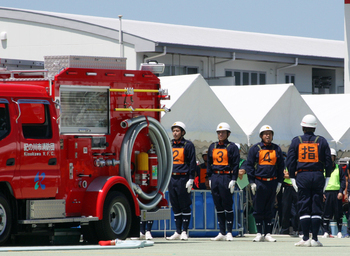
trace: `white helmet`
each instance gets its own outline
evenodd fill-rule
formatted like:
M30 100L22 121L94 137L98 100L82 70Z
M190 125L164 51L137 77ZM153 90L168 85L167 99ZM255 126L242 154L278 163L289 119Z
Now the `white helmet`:
M274 132L271 126L267 125L264 125L260 128L259 135L260 136L262 132L267 131L271 131L273 136L274 134Z
M241 147L239 143L235 143L235 145L238 147L239 151Z
M316 117L310 114L306 115L305 115L302 120L300 125L303 127L316 128L317 124L317 120Z
M208 154L208 149L204 149L206 150L203 150L201 154L203 155L201 156L206 155Z
M217 127L216 131L225 131L225 130L229 132L231 132L230 127L231 126L227 123L223 122L221 123L219 123Z
M331 148L330 150L331 152L332 157L333 156L337 156L337 153L335 149Z
M171 129L172 131L174 127L178 127L182 128L186 135L186 127L184 123L180 121L176 121L176 123L175 121L171 127Z

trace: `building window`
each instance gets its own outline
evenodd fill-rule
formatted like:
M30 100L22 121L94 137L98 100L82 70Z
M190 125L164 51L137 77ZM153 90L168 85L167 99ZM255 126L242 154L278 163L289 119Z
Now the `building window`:
M266 74L265 72L251 71L247 71L229 70L225 70L225 76L228 77L234 77L235 85L259 85L266 84Z
M165 76L180 75L191 74L195 74L199 73L198 71L198 67L186 66L176 66L166 65L164 71L160 76Z
M285 83L293 83L295 86L295 75L293 74L286 74L285 77Z

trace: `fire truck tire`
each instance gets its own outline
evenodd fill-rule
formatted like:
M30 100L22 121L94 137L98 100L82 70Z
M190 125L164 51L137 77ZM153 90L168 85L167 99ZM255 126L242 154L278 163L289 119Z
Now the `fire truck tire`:
M131 228L132 220L131 208L129 203L126 197L120 192L112 191L107 196L105 200L103 211L103 219L96 224L96 236L101 240L111 240L117 238L123 240L127 238Z
M5 196L1 193L0 194L0 245L5 244L9 238L12 226L12 215L10 206L8 201Z

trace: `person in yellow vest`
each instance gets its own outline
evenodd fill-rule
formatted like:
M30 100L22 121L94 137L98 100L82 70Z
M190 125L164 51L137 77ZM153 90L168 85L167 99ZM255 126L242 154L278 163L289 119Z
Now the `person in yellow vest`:
M324 199L325 201L323 217L323 227L325 232L322 237L325 238L333 237L330 228L330 220L334 217L337 223L338 230L337 237L342 239L342 232L341 234L342 224L342 218L343 214L342 205L343 194L346 185L345 181L345 177L343 171L339 170L339 166L335 162L337 154L335 149L331 148L331 154L333 165L333 170L331 174L329 182L324 193Z
M246 160L241 158L240 157L239 168L238 175L239 179L243 180L241 179L243 179L243 175L246 174ZM241 153L241 147L239 143L235 143L239 150L240 155Z

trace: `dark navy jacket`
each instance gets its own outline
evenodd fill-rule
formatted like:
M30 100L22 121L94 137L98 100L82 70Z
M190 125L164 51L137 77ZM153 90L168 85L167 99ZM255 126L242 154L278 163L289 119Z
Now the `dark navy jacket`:
M173 163L173 172L176 173L180 172L183 173L188 173L189 177L189 179L194 179L195 175L195 172L197 167L195 155L195 148L192 142L183 138L182 138L180 142L176 144L175 140L172 140L172 148L183 148L184 150L184 164L179 164Z
M217 142L211 144L208 150L207 174L210 179L211 175L212 177L213 171L232 171L231 176L231 180L237 180L238 173L240 160L240 156L238 147L234 143L227 141L229 140L224 140L226 141L221 145ZM213 149L216 149L214 148L221 149L227 149L228 157L228 165L213 165Z
M292 141L288 151L286 162L290 178L296 178L295 172L300 169L313 170L325 170L326 177L330 177L330 175L333 170L333 166L331 157L330 150L328 143L324 137L319 136L317 140L318 147L319 161L314 163L308 163L298 162L299 148L300 140L298 135ZM309 142L313 143L317 137L313 132L308 132L301 136L300 136L303 142Z
M270 178L277 177L277 182L282 183L284 178L283 171L285 166L282 151L279 146L273 143L266 145L262 142L259 142L251 147L248 153L246 164L246 170L248 177L250 183L255 183L255 177ZM270 150L275 150L276 154L276 161L275 165L259 165L259 156L260 150ZM259 146L262 148L260 149Z

